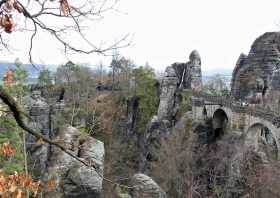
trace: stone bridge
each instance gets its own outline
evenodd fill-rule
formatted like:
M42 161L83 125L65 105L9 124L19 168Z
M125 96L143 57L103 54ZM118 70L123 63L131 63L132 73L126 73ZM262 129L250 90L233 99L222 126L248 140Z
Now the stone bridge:
M250 147L259 152L274 159L280 159L279 152L280 147L279 143L280 137L280 129L279 114L270 110L263 108L259 107L245 106L236 101L229 97L218 96L214 96L200 92L194 92L192 99L193 104L192 105L193 117L196 119L203 119L212 118L212 124L214 132L216 137L220 136L228 131L237 133L241 135L244 139L245 146Z

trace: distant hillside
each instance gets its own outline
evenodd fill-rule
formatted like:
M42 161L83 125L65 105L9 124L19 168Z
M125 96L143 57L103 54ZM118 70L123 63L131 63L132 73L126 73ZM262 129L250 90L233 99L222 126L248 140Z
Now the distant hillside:
M218 68L216 69L206 70L202 70L202 76L208 77L211 76L218 74L222 75L223 76L231 76L232 74L233 69L228 69Z
M203 82L207 82L212 77L218 74L222 76L223 76L226 81L226 83L229 89L230 87L230 86L232 75L232 71L234 70L230 69L211 69L213 70L202 71L202 80Z
M40 71L41 70L44 68L48 68L51 71L55 71L57 67L57 65L50 65L36 64L36 69L33 65L29 64L23 64L23 66L28 72L29 79L32 79L37 78ZM10 68L14 68L15 66L15 64L10 62L1 62L0 60L0 77L2 77L7 69Z

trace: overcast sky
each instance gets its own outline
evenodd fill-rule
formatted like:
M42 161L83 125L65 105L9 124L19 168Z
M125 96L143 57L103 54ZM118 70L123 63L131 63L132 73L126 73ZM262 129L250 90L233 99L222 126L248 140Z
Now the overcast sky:
M200 53L202 60L202 69L207 70L217 68L233 68L241 52L248 53L251 45L256 38L266 32L280 30L280 12L280 0L121 0L117 8L119 11L106 14L104 20L91 24L87 34L93 38L97 38L107 42L112 42L124 35L129 33L134 35L131 47L120 50L121 54L132 59L137 65L143 65L147 60L150 65L159 70L164 70L165 67L175 62L187 62L190 53L194 48ZM101 60L105 64L109 64L110 58L106 57L91 55L84 56L80 55L70 55L67 57L63 56L49 37L42 37L35 42L41 43L35 50L36 61L43 63L62 63L70 59L82 63L98 64ZM27 53L25 49L27 42L17 33L12 38L11 44L17 49L13 54L7 53L2 54L2 60L13 60L19 56L25 63L27 60Z

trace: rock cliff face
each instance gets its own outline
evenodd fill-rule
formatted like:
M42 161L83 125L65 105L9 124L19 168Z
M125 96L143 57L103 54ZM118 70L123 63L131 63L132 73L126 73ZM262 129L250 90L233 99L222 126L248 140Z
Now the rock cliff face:
M73 152L73 154L82 159L97 166L99 168L97 170L85 166L65 153L59 149L55 147L51 147L51 152L50 159L47 172L49 178L55 179L56 186L55 190L47 194L46 197L53 198L57 198L64 197L68 198L81 197L97 197L95 198L101 197L103 176L104 162L104 156L105 152L103 143L93 138L89 137L85 140L79 140L79 136L80 134L78 130L70 126L59 132L55 140L59 142L62 142L63 146L67 148Z
M185 63L175 63L171 66L175 69L178 80L178 85L180 88L195 89L201 89L202 84L201 65L201 59L199 53L195 50L193 51L192 51L189 57L189 62Z
M175 93L177 89L178 78L173 67L167 67L166 69L164 78L162 79L161 88L160 101L157 115L159 120L165 120L163 119L171 120L174 113L173 110L174 110L175 100Z
M40 95L38 90L33 91L31 96L27 96L23 98L23 103L28 112L30 117L27 122L28 126L41 132L45 137L50 138L51 134L49 116L50 111L50 107ZM50 147L46 144L36 144L36 140L32 135L27 134L26 139L29 156L30 161L32 161L32 167L34 167L32 172L34 176L39 178L44 176L47 165L48 155Z
M167 67L163 78L161 84L161 89L160 100L157 115L155 115L147 127L140 145L140 159L139 170L142 172L149 170L149 161L156 159L157 151L160 146L160 139L165 136L172 127L176 121L176 113L177 113L180 101L179 96L179 92L184 89L200 90L202 86L201 65L201 59L197 51L195 50L189 55L189 62L185 63L175 63Z
M266 95L265 99L265 103L269 105L268 106L270 109L279 113L280 111L280 68L276 68L273 72L271 79L271 81L269 85L269 88Z
M70 156L54 146L50 145L46 143L40 144L37 143L35 138L29 135L26 137L28 156L29 160L32 164L28 167L32 167L30 173L37 178L45 180L51 179L55 181L56 186L54 190L45 194L44 197L55 198L70 198L81 197L85 198L90 197L101 197L104 163L104 158L105 152L103 143L91 137L81 138L81 134L78 129L68 126L58 131L52 119L52 113L58 113L64 105L60 104L53 105L52 111L50 107L40 95L40 91L33 91L31 96L27 96L23 98L23 103L26 109L29 113L30 118L27 122L29 126L40 132L46 137L59 143L70 151L75 155L83 160L93 164L98 168L96 170L85 166Z
M270 83L273 72L277 66L280 62L280 32L269 32L261 36L254 42L248 55L241 54L238 60L232 76L231 89L232 96L236 99L242 99L242 100L265 96L267 92L272 86Z
M202 86L201 62L200 54L195 50L191 52L189 58L189 62L185 63L175 63L170 66L166 68L165 74L163 78L161 83L161 87L160 102L157 115L158 120L166 120L171 121L174 116L176 112L174 112L175 107L176 103L176 92L181 89L187 89L200 90Z

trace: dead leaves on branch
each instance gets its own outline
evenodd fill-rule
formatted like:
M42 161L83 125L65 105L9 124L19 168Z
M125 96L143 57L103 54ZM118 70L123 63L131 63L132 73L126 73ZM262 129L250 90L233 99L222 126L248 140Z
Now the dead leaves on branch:
M26 191L32 193L33 197L37 197L36 196L39 191L39 188L41 183L40 181L36 182L34 182L32 178L29 176L24 175L20 175L16 172L12 175L10 175L6 176L1 170L0 173L0 194L2 198L25 198L26 196Z
M11 143L5 142L7 143L2 143L4 144L0 145L0 153L4 154L5 155L10 155L14 154L16 150L9 144Z
M32 197L36 197L39 193L40 192L44 190L50 191L54 188L55 184L54 179L50 179L46 182L45 186L41 181L35 181L29 176L25 175L21 175L16 172L14 174L10 175L5 175L0 169L0 197L3 198L27 198L27 194L26 192L30 192L28 194L32 194Z
M14 2L13 6L15 10L16 10L20 13L24 12L23 11L23 7L17 2Z
M0 25L4 30L7 33L12 33L13 30L15 26L15 22L13 21L13 17L12 13L15 11L21 14L22 12L25 17L27 12L24 8L21 3L20 3L16 0L6 0L5 3L2 4L0 8ZM67 0L58 0L60 5L60 9L64 16L68 16L69 15L71 10L70 7L70 6ZM51 2L55 2L54 0L50 0ZM37 0L33 0L35 1Z
M55 184L54 180L50 179L47 181L47 190L50 191L54 188Z
M39 191L45 190L46 189L47 191L51 191L55 185L55 183L53 179L49 179L44 185L41 181L34 181L30 176L26 175L22 175L15 172L11 175L6 175L0 168L0 197L3 198L27 198L27 192L31 193L32 197L36 197ZM0 145L0 153L4 154L5 155L10 155L14 154L16 150L11 146L9 142L7 142Z
M11 15L5 14L6 15L2 15L0 19L0 24L3 29L4 27L4 31L7 33L11 33L12 31L12 27L13 29L14 25Z
M0 11L1 11L0 21L0 25L4 30L7 33L11 33L15 25L15 24L12 17L12 12L15 10L20 13L24 12L23 11L23 7L15 0L7 0L6 2L2 4Z
M60 6L61 10L65 16L68 16L70 13L70 7L67 0L60 0Z

